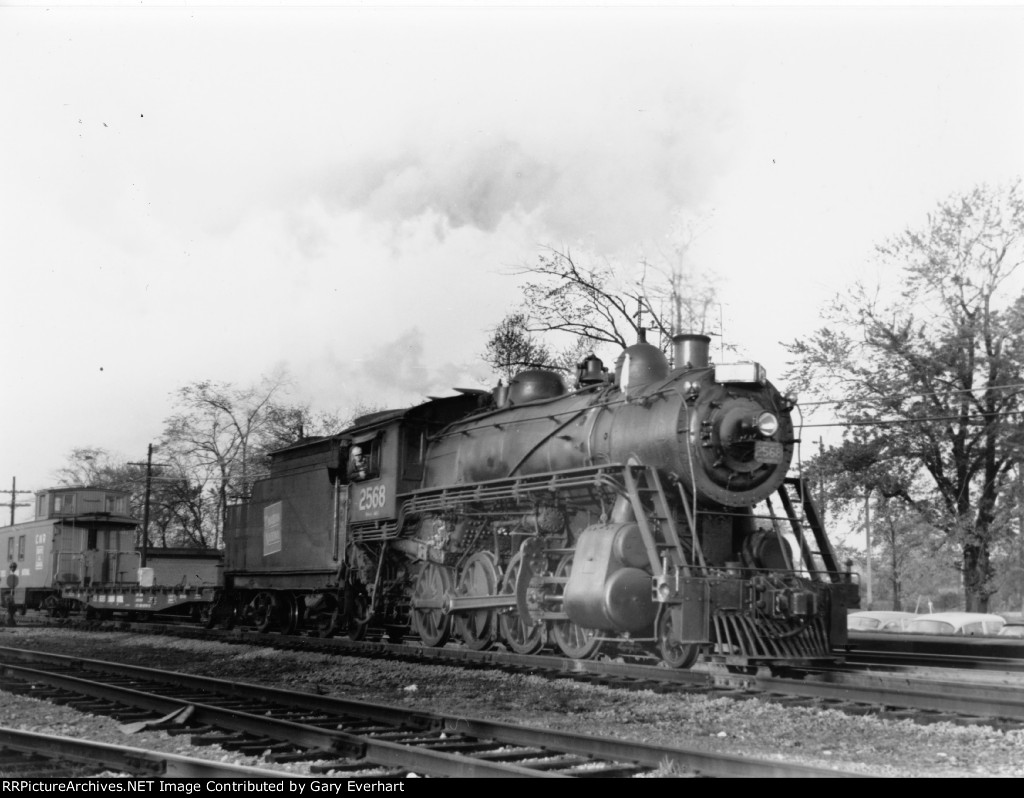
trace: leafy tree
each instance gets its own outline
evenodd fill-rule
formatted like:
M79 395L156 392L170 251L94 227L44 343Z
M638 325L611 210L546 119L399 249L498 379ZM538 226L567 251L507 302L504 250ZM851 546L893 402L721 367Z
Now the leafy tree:
M865 555L862 577L865 581L867 607L874 603L874 586L883 575L875 569L875 556L868 562L867 554L886 553L888 567L884 569L894 610L899 609L903 567L914 554L907 547L909 537L897 533L914 526L919 519L910 494L913 487L913 472L905 467L900 469L885 456L891 441L885 437L867 438L859 427L840 447L832 447L812 459L808 466L808 476L812 484L824 484L821 491L835 515L855 515L860 528L870 534L872 547Z
M515 312L506 316L493 331L487 342L484 359L506 382L522 369L537 365L549 365L553 359L548 347L538 341L528 329L528 319L524 312Z
M940 203L920 229L909 229L877 248L881 264L898 280L899 291L888 300L882 284L858 283L822 313L827 325L788 347L797 364L790 376L802 390L842 396L836 407L862 442L874 439L871 468L863 473L898 473L903 498L958 548L967 609L986 610L994 587L990 547L1007 530L998 521L1001 506L1008 500L1011 472L1024 450L1018 418L1024 362L1024 299L1008 283L1024 258L1024 201L1019 180L1004 188L981 187Z

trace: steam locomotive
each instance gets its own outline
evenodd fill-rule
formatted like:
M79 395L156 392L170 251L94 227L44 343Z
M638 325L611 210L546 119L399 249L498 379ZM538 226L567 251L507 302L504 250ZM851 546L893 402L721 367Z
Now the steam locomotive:
M740 669L831 661L846 644L846 612L859 604L856 578L841 569L802 478L789 475L796 448L793 419L796 397L779 393L758 363L711 364L707 336L688 334L673 338L673 367L661 349L643 342L625 348L611 373L595 355L580 365L571 391L556 372L529 368L493 391L465 390L412 407L368 414L337 435L303 441L272 454L270 476L256 483L248 500L230 508L225 528L224 584L202 612L207 625L245 623L267 632L305 630L322 635L417 637L425 646L442 646L453 640L475 651L499 645L527 655L549 647L572 659L605 654L654 657L675 668L691 667L699 658Z

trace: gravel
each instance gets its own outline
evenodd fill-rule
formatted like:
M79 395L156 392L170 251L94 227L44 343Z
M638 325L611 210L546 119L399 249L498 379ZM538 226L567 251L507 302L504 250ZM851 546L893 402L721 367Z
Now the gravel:
M945 723L918 725L911 721L847 715L836 710L784 707L760 701L640 692L521 674L312 653L157 636L141 636L118 632L87 632L35 627L0 628L0 645L116 661L366 701L383 702L415 710L437 711L687 748L792 762L882 777L1024 777L1024 732ZM209 747L191 748L186 737L145 730L127 737L116 721L23 697L0 693L0 726L119 744L306 774L309 763L272 764Z

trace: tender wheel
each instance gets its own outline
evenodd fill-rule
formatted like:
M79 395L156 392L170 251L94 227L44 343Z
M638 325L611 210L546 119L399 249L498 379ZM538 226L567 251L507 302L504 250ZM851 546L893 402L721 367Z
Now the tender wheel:
M670 667L676 669L690 668L697 660L700 650L698 644L683 644L674 640L672 614L665 605L661 611L657 624L658 649L663 661Z
M482 551L471 556L466 562L460 574L456 591L458 596L487 596L496 594L499 580L496 556L490 552ZM458 615L455 619L456 632L469 649L476 650L485 650L493 645L497 631L496 615L494 610L476 610Z
M300 596L286 595L281 596L282 614L280 633L286 635L291 635L297 633L301 628L304 617L304 599Z
M211 602L200 605L198 621L202 628L209 630L214 628L217 620L217 616L215 611L217 606L215 602Z
M596 655L600 649L602 641L598 637L598 630L582 627L568 620L558 620L551 623L551 634L558 647L566 656L576 659L587 659ZM563 557L556 568L555 578L567 580L572 566L573 556L570 552ZM564 586L558 593L564 593Z
M308 613L315 631L316 636L325 638L333 636L340 631L342 617L337 599L331 595L324 595L321 599L320 604Z
M412 600L412 618L414 627L424 645L435 647L443 646L449 640L451 629L451 619L440 604L452 588L452 578L450 570L434 563L426 563L415 582ZM427 602L428 606L417 606L417 602Z
M68 611L61 599L55 596L48 596L43 600L42 608L46 613L48 617L55 618L66 618L68 615Z
M249 607L252 619L256 629L259 633L264 634L277 626L282 613L280 603L276 595L269 592L260 592L251 601Z
M541 650L546 642L546 632L543 624L527 625L520 616L515 608L502 612L499 616L499 627L502 640L514 651L521 654L534 654ZM511 559L502 582L501 594L515 594L517 582L522 566L523 556L520 551Z

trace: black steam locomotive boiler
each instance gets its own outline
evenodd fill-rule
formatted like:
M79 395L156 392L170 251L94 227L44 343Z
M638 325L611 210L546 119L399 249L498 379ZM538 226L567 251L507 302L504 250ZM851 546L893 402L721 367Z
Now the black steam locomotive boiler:
M555 372L530 368L491 392L466 390L407 409L371 414L337 435L299 443L273 454L270 477L255 484L250 500L231 509L226 535L225 590L210 621L249 622L263 630L308 628L322 634L415 636L426 646L442 646L452 639L474 650L500 645L526 655L550 647L571 658L587 658L602 652L660 658L671 667L689 667L700 657L738 669L833 660L846 643L846 612L859 601L855 577L841 569L801 477L790 474L796 447L793 418L795 397L780 395L758 363L711 364L706 335L678 335L671 365L660 349L642 342L625 349L611 374L595 356L581 364L572 391Z

